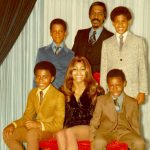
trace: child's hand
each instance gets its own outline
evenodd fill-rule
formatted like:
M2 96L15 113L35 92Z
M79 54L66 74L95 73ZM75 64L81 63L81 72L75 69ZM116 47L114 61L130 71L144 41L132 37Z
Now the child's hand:
M41 123L40 122L29 120L31 121L26 121L25 123L25 127L28 129L37 128L41 128Z
M15 128L13 124L8 125L5 129L4 127L4 132L3 130L4 134L4 135L7 139L9 135L12 135Z
M138 102L138 104L140 104L144 103L145 97L145 93L140 93L136 96L138 97L136 98Z

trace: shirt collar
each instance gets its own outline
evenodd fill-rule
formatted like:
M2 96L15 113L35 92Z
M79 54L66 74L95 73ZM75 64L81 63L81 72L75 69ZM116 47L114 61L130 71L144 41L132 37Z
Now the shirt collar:
M123 94L124 96L123 92L117 97L118 101L124 100L123 99ZM112 96L112 99L116 99L116 98Z
M53 41L52 43L52 47L56 47L55 46L57 47L57 44ZM64 42L63 42L58 46L62 48L64 47Z
M122 110L122 105L124 96L124 92L123 91L119 97L117 97L117 102L118 102L120 107L114 106L116 107L116 111L118 111L118 112ZM116 98L115 99L112 95L112 100L115 100Z
M56 43L53 41L52 44L52 48L55 53L55 47L57 47ZM64 47L64 42L63 42L58 46L61 47L60 50Z
M48 90L51 85L50 83L50 85L43 90L42 90L39 88L38 87L37 94L38 96L40 93L40 91L43 91L43 96L45 96L45 94L46 94Z
M103 27L98 28L97 30L94 30L92 27L89 34L89 38L93 33L93 31L96 31L96 36L95 34L96 38L96 41L98 39L103 29Z
M127 36L128 32L128 31L127 31L121 35L123 35L123 40L124 42ZM116 32L116 36L118 41L120 40L119 35L120 37L120 34Z

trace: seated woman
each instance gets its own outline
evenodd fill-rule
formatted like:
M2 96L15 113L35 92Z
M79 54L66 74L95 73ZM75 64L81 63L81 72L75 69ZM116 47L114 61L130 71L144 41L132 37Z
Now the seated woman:
M65 96L66 102L66 111L65 116L64 129L60 131L56 134L59 150L78 150L77 140L85 140L89 139L89 126L90 120L92 117L93 111L95 107L97 96L101 94L104 94L104 90L98 84L94 79L92 75L91 67L89 63L85 57L74 57L71 62L66 73L66 75L64 85L61 89Z

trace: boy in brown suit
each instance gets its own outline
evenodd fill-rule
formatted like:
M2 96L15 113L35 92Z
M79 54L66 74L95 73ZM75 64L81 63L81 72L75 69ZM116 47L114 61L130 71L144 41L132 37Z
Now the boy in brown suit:
M34 69L35 79L37 86L37 87L32 89L29 94L28 97L26 109L22 117L19 119L11 123L6 127L5 128L3 132L3 137L5 142L9 148L11 150L23 150L23 146L22 143L25 142L27 143L27 150L39 150L39 141L42 139L49 138L53 136L53 134L63 128L63 124L65 112L65 104L64 95L60 92L51 84L55 78L56 70L54 66L54 65L49 62L45 61L40 61L42 62L37 63Z
M140 132L140 122L139 118L140 116L139 111L139 107L137 101L133 98L130 97L124 93L124 88L126 85L126 79L124 74L122 70L117 69L113 69L108 72L107 77L107 82L109 90L109 91L106 95L100 96L98 98L95 110L92 118L90 124L90 137L92 144L92 148L95 150L105 150L106 148L107 143L108 143L113 140L117 140L126 143L131 150L144 150L145 148L145 142L143 138L141 137Z

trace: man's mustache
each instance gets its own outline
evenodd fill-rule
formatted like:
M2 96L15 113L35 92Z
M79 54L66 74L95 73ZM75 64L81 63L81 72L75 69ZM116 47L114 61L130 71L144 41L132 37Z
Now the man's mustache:
M93 21L91 22L96 21L100 22L100 20L95 18L91 20Z

